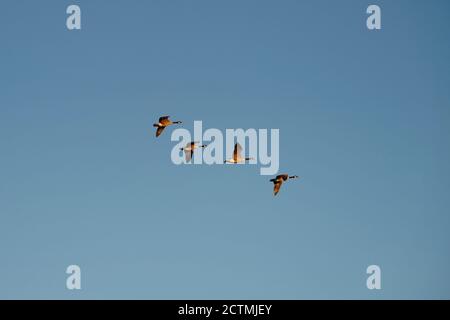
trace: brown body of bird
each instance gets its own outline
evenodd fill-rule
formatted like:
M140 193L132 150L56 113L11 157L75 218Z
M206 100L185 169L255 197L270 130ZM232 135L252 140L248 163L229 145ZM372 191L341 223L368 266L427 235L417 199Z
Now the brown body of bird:
M274 196L276 196L278 194L283 183L284 182L290 179L296 179L300 177L296 176L290 176L287 174L281 174L283 175L278 175L276 178L269 180L274 183Z
M169 121L170 116L163 116L159 118L158 123L153 124L153 126L157 128L156 133L156 137L158 137L161 135L165 128L171 125L177 124L181 124L183 122L179 121L174 121L173 123L170 119Z

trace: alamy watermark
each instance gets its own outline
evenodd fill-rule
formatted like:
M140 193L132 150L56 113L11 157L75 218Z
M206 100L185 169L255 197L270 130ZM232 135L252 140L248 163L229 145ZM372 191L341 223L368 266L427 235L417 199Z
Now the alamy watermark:
M381 290L381 270L380 266L376 265L372 265L368 267L366 272L369 276L366 281L366 285L369 290Z
M66 288L69 290L81 290L81 268L77 265L71 265L67 267L66 272L69 275L66 280Z
M179 128L173 131L171 137L171 141L179 142L173 147L171 154L171 160L175 165L190 164L222 165L228 163L235 164L243 164L260 165L260 175L273 175L278 173L280 163L279 154L279 129L226 129L224 134L221 130L214 128L207 129L203 133L203 125L202 121L194 121L194 131L192 136L190 131L183 128Z
M80 30L81 28L81 8L77 5L71 5L67 7L66 12L69 15L66 20L66 26L68 30Z

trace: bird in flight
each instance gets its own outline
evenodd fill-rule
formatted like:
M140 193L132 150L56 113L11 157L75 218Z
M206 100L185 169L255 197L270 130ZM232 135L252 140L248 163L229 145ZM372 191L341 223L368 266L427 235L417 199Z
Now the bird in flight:
M296 176L290 176L287 174L281 174L283 175L278 175L276 178L269 180L274 183L274 195L275 197L278 193L283 183L284 182L290 179L296 179L300 177Z
M156 135L156 137L159 137L166 127L167 127L174 124L179 124L183 123L181 121L177 121L173 122L170 120L169 121L170 116L163 116L159 118L158 123L153 124L153 126L157 128Z
M189 162L190 162L193 156L194 150L196 149L203 148L204 148L208 145L203 145L199 146L199 142L191 142L184 146L186 147L179 149L185 152L186 161Z
M225 160L224 163L230 163L235 164L242 163L249 160L253 160L253 158L243 158L241 154L242 150L241 144L237 143L235 145L233 156L233 158Z

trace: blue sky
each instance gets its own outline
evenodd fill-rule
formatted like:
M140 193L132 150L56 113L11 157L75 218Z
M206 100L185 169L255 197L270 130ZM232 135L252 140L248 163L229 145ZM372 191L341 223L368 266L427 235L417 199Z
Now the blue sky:
M421 1L255 1L174 1L3 1L0 7L0 298L51 299L415 299L450 298L449 214L450 60L450 5L447 0ZM156 141L152 124L164 113L183 121L184 128L192 128L193 120L202 120L204 128L280 128L280 171L304 177L285 185L277 198L273 198L269 177L261 176L257 166L174 166L170 159L170 129ZM65 268L74 263L82 268L82 291L67 291ZM365 25L367 5L378 4L382 11L382 31L369 31ZM82 31L66 30L66 7L77 3L82 9ZM382 268L382 291L369 291L366 287L366 268L374 263Z

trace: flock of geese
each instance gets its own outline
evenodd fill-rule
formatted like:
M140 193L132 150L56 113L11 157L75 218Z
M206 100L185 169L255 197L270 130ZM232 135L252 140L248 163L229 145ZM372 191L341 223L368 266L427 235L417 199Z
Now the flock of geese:
M157 128L156 131L156 137L159 137L166 128L172 125L179 124L183 123L180 121L171 121L169 116L163 116L159 118L158 123L153 124L153 127ZM234 148L233 157L224 161L224 163L237 164L241 163L245 163L246 161L253 160L253 158L245 157L242 156L242 148L240 144L236 143ZM300 178L296 175L290 176L287 174L281 174L270 180L274 185L274 197L278 194L283 183L291 179L295 179ZM181 148L181 151L184 151L186 160L188 162L190 162L196 149L203 149L208 145L199 145L199 142L190 142L183 148Z

